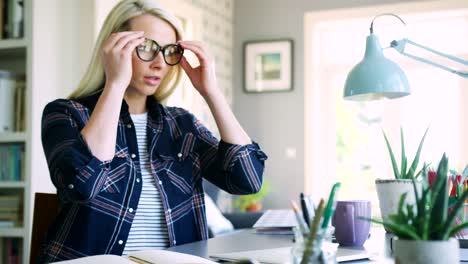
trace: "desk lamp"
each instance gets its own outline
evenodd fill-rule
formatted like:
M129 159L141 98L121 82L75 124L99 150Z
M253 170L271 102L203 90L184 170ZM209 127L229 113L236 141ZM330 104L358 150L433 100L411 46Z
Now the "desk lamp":
M387 15L397 17L406 27L406 23L397 15L390 13L386 13L375 16L370 27L370 35L367 37L365 54L363 60L355 66L348 75L346 80L344 94L345 99L358 101L371 100L386 98L392 99L402 97L410 94L410 87L406 75L398 65L384 56L382 48L379 43L378 36L373 34L373 24L376 18ZM464 65L468 65L468 61L440 52L414 42L406 38L397 41L393 39L390 46L402 54L416 60L442 69L468 79L468 72L462 72L440 64L431 61L405 52L405 45L411 45L423 49L440 56Z

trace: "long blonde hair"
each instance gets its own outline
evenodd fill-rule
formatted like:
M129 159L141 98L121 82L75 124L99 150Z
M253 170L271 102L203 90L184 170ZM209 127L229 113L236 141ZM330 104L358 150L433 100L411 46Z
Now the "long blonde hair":
M179 20L172 14L166 10L155 0L122 0L113 8L106 18L99 35L93 51L91 60L85 73L78 86L69 97L69 99L76 99L88 96L97 92L104 87L105 81L105 75L101 55L101 49L103 44L112 33L128 30L129 24L129 20L135 17L145 14L149 14L159 18L169 23L174 29L176 33L176 40L182 40L182 27ZM182 70L180 65L172 66L153 96L160 102L169 97L180 81L182 76Z

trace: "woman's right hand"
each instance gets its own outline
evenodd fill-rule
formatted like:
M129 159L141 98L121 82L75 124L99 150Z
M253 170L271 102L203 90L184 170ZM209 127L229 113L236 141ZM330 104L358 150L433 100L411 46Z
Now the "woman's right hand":
M124 93L132 78L132 54L137 46L144 42L145 39L142 31L126 31L122 32L112 33L108 39L104 42L102 50L102 58L106 79L106 86L108 85L114 87L120 87Z

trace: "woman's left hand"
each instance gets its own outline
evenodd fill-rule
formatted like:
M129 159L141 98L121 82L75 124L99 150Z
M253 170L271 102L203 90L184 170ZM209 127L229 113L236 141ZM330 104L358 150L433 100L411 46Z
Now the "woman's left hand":
M201 42L195 41L179 41L179 43L183 49L189 50L193 52L197 57L201 65L193 68L183 55L180 63L182 67L187 74L189 78L193 85L203 97L207 96L212 92L218 90L216 76L214 59L209 55Z

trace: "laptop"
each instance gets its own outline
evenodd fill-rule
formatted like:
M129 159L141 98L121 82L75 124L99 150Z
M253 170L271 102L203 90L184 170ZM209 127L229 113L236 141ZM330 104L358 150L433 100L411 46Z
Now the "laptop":
M216 261L232 261L232 262L241 260L250 259L255 260L261 263L272 264L278 264L289 263L291 260L291 247L281 247L283 248L278 248L259 250L245 251L228 253L216 254L211 255L210 258ZM372 256L365 250L354 249L348 248L341 248L339 247L337 251L337 257L336 259L338 263L343 262L365 259L368 259Z

